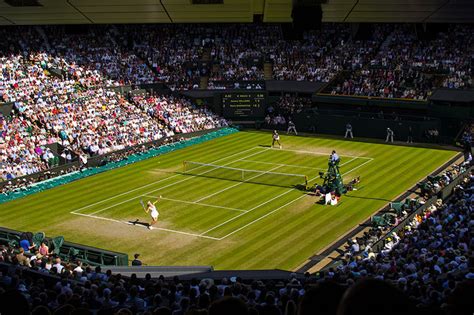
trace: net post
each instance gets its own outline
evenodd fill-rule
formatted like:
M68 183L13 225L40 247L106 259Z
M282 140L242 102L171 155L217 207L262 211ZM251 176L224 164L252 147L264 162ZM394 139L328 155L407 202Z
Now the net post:
M186 173L186 161L183 161L183 173Z
M304 179L305 177L305 186L307 190L308 188L308 178L305 174Z

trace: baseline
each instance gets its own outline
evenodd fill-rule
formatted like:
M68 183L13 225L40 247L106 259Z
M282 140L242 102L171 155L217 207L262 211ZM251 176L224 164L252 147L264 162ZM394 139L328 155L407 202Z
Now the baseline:
M192 236L208 239L219 241L222 240L219 238L212 237L210 236L206 236L194 233L191 233L183 231L170 229L155 227L153 227L153 230L159 230L163 231ZM133 223L126 221L121 221L119 220L92 215L80 213L72 213L75 215L87 217L93 219L109 221L128 225L132 225ZM147 228L147 226L143 225L134 225L140 227Z
M258 148L265 149L269 149L279 151L286 151L290 152L303 153L317 155L325 155L329 156L329 155L326 151L326 153L314 151L301 150L285 149L268 148L264 148L260 147ZM373 159L372 157L358 156L342 154L339 156L344 157L356 158L365 159Z

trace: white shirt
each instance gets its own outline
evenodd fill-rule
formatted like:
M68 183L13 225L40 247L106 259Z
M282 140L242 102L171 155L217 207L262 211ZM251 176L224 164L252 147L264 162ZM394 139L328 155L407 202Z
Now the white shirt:
M81 266L77 266L74 270L75 271L78 273L82 273L83 271L82 267Z
M52 266L55 267L56 267L58 275L59 274L60 274L62 270L64 267L65 266L63 266L59 263L57 263Z
M154 217L158 217L159 214L157 210L155 205L150 205L149 208L151 212L151 216Z

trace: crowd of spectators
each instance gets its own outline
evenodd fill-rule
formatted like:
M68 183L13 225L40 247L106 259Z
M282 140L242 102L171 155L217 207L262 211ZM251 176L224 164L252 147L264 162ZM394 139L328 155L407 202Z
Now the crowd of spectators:
M46 145L56 142L57 138L51 135L43 128L41 128L27 119L19 115L13 114L5 117L0 112L0 181L9 181L15 178L43 171L57 164L58 159Z
M270 59L273 65L273 75L276 80L288 80L325 82L329 82L343 67L342 61L337 54L334 54L334 50L343 45L349 40L350 29L347 25L339 24L326 24L318 31L314 31L304 34L303 40L286 41L281 38L276 45L268 50Z
M185 133L211 129L227 126L227 122L204 107L198 108L187 99L183 97L162 95L158 96L146 95L141 96L137 95L132 98L133 102L140 108L147 112L151 116L157 118L167 128L166 135L170 136L176 133Z
M99 26L89 27L88 32L67 32L65 28L48 27L45 34L50 35L48 39L52 49L48 50L52 56L60 56L71 63L73 62L84 69L83 71L91 71L96 73L100 73L106 85L117 84L115 85L135 84L152 83L156 81L155 75L145 62L138 57L135 51L120 41L121 37L119 31L115 27ZM64 68L65 71L69 69Z
M243 25L230 25L213 32L213 36L209 41L211 61L212 60L218 63L217 71L211 71L210 79L216 81L227 80L253 81L264 80L263 64L268 54L282 37L280 28L275 25Z
M14 106L31 120L45 126L53 134L58 136L62 145L76 151L81 149L91 155L99 155L122 149L126 147L161 139L164 135L157 123L139 108L132 104L123 96L110 89L99 87L94 89L78 89L69 94L45 96L32 102L20 102Z
M234 89L255 90L262 90L266 87L264 81L215 81L213 80L208 82L208 84L207 89L212 90L223 90Z
M325 273L325 277L351 283L367 276L390 281L401 289L414 301L419 305L439 307L448 300L459 282L465 279L474 280L472 253L474 244L471 231L474 224L472 210L470 205L474 194L474 173L470 173L455 189L452 198L446 202L439 199L407 222L405 227L399 232L389 232L391 227L397 225L414 211L456 178L469 167L470 163L463 163L445 171L441 175L431 179L430 185L424 185L421 190L421 201L416 203L393 216L393 222L385 226L377 226L367 231L361 236L348 241L347 250L341 264ZM373 245L384 238L383 247L380 252L373 251Z
M151 83L155 81L154 72L130 50L116 41L124 40L115 27L97 26L79 34L67 32L65 28L47 27L41 32L33 28L21 28L18 32L6 33L0 56L0 99L4 102L13 102L14 110L0 117L0 149L2 153L0 164L0 179L5 182L21 176L44 171L58 164L59 160L45 145L57 143L78 155L85 153L91 156L104 154L163 138L175 134L213 128L224 124L223 120L219 119L207 110L199 109L183 98L174 105L172 98L164 117L153 116L117 92L113 87L125 84Z
M292 95L283 95L274 105L270 105L267 109L267 113L265 119L265 124L276 127L280 126L282 127L286 126L287 122L292 119L293 116L301 112L306 107L311 106L311 99L307 97L299 97Z
M384 25L378 30L379 38L375 42L373 53L365 56L359 66L351 71L346 67L339 78L325 90L334 95L350 95L376 97L426 100L436 86L455 88L463 88L472 86L472 72L473 39L471 26L452 26L445 32L439 32L434 40L419 39L414 31L412 25L398 25L388 26Z
M186 90L199 88L199 83L202 69L195 65L202 58L205 42L204 37L206 28L204 26L190 25L135 25L131 26L121 26L119 30L122 35L123 40L142 58L150 65L156 76L158 82L166 82L172 90Z
M350 25L326 23L321 30L306 32L301 40L286 40L279 25L257 25L233 24L216 26L212 25L144 25L122 26L96 26L74 31L64 27L43 27L44 38L33 28L22 28L16 33L3 31L6 39L2 45L2 52L19 52L23 55L41 51L53 56L53 65L66 73L83 76L89 85L134 84L164 82L173 90L199 89L201 77L209 77L210 89L234 88L222 82L231 81L258 81L264 79L264 63L272 64L272 78L279 80L300 80L328 82L335 78L326 91L332 94L414 99L426 99L435 87L464 88L472 86L472 60L474 43L471 25L452 25L447 31L436 33L434 39L421 39L412 25L381 24L372 26L370 31L362 31L355 37Z
M15 108L8 117L0 116L1 179L7 181L17 177L43 171L58 164L59 159L44 145L58 143L78 155L84 153L93 156L105 154L179 134L227 126L227 122L205 108L199 108L188 100L179 96L134 97L131 102L124 96L111 89L98 87L91 89L74 88L73 92L65 94L46 94L40 97L26 98L13 104Z

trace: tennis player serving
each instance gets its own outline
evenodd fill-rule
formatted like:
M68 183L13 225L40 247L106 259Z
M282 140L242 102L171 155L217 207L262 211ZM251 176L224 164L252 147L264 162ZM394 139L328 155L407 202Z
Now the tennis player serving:
M159 198L154 202L153 203L150 201L147 202L147 206L145 210L146 213L150 213L152 220L149 224L148 227L148 229L152 230L153 229L152 225L153 225L157 222L159 214L155 205L162 197L161 198L161 194Z

